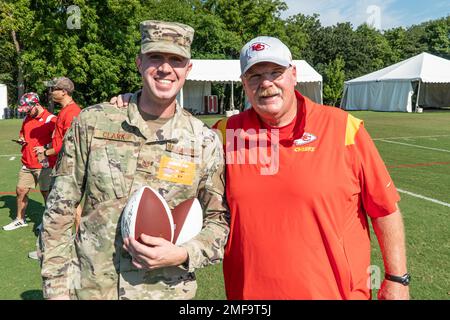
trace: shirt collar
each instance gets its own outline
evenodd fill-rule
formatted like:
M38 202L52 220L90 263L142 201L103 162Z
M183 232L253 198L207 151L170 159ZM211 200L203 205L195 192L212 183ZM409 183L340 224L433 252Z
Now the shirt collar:
M179 122L182 115L182 109L177 100L176 102L176 108L174 116L161 127L157 132L164 132L164 136L163 136L151 131L148 127L146 121L142 117L138 109L138 100L141 93L141 89L133 94L129 102L127 113L128 116L127 123L131 126L138 128L141 133L148 142L167 142L174 139L173 134L174 130Z
M47 111L44 107L43 109L43 112L39 115L38 115L33 119L39 120L43 118L47 113Z

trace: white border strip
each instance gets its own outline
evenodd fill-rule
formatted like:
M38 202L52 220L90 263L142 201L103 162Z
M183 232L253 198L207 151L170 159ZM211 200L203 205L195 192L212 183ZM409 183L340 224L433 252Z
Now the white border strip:
M426 138L443 137L450 137L450 135L431 135L429 136L418 136L400 137L396 137L378 138L371 139L374 140L374 141L387 139L391 140L396 139L409 139L422 138Z
M390 141L382 139L378 140L379 141L385 142L387 143L398 144L408 146L425 149L437 151L443 152L450 153L450 150L434 148L411 144L399 142L394 141Z
M450 208L450 203L448 203L431 198L417 194L407 191L397 188L397 191L401 193L402 193L418 198L425 200L442 205Z
M9 155L0 155L0 157L14 157L21 156L21 154L13 154Z

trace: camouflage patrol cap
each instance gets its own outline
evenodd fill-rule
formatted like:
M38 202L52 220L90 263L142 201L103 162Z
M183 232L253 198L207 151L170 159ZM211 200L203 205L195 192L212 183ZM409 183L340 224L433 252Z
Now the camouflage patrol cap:
M179 23L152 20L142 21L140 25L141 39L141 53L159 52L176 54L189 59L191 58L191 44L193 40L194 33L194 29L187 25Z
M50 81L46 82L46 85L54 90L64 90L70 94L74 91L74 85L72 81L68 78L66 77L58 77L56 78L55 78Z

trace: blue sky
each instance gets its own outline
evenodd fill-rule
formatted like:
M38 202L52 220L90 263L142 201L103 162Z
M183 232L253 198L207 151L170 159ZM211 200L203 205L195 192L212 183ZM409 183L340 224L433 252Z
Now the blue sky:
M450 0L361 0L357 1L345 0L283 0L290 8L282 14L283 18L299 13L310 15L314 13L320 14L320 18L322 25L326 26L333 25L339 22L344 22L349 21L355 27L365 22L379 29L383 30L401 26L406 27L433 19L444 17L450 15Z

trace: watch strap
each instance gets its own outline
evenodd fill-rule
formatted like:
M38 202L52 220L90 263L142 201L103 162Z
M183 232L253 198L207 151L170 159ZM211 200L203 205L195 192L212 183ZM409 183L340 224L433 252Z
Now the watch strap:
M395 282L400 283L405 286L409 285L409 283L411 279L411 277L409 273L406 273L402 276L390 275L392 274L385 273L385 279L391 281Z

